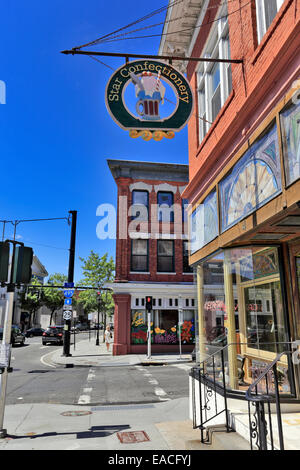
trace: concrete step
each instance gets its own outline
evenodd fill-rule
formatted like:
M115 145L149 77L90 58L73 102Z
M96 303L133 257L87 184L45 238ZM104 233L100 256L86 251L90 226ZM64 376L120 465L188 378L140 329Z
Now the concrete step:
M205 438L207 431L208 443L201 443L200 436L200 429L199 432L199 439L195 439L191 440L185 442L186 449L191 450L250 450L250 446L248 442L240 435L234 431L230 432L226 432L225 426L215 426L211 427L207 427L205 431Z

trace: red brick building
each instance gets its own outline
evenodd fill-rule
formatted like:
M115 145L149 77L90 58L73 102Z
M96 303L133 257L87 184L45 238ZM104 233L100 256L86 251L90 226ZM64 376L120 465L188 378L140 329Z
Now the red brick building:
M188 79L194 91L196 106L188 125L189 151L189 182L183 194L192 205L191 222L197 235L191 248L190 263L197 273L199 344L198 359L217 345L233 344L228 350L228 386L232 389L239 388L237 352L244 358L245 381L250 383L257 372L277 357L282 350L283 343L300 339L300 53L300 0L234 0L226 2L218 0L176 2L169 10L162 36L159 54L215 59L211 61L172 62L174 66L186 69ZM281 361L285 388L300 395L299 366L289 364L286 356ZM225 62L224 59L242 60L242 64Z
M115 309L114 318L114 337L113 354L147 353L147 316L145 308L145 296L153 296L153 306L151 330L152 345L151 349L152 353L167 351L177 352L179 347L178 332L179 310L182 310L183 322L181 334L182 351L190 351L194 348L195 332L194 316L195 308L195 288L193 284L193 274L188 262L186 199L182 199L182 193L188 182L188 165L111 160L107 162L118 188L117 236L116 245L116 274L115 281L111 286L114 292Z

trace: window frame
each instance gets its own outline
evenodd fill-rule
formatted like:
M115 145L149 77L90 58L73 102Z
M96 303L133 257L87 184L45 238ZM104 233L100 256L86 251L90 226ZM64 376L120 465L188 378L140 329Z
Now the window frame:
M138 238L140 239L132 239L131 241L131 245L130 264L130 271L134 273L144 273L148 272L149 268L149 240L147 239L142 239ZM144 255L133 254L133 243L137 241L142 241L146 242L147 249L147 253L148 254ZM146 267L144 270L138 269L138 270L133 268L133 257L137 257L140 256L146 257Z
M189 260L189 242L185 240L183 240L182 245L183 264L183 273L187 273L192 274L193 272L193 270L191 266L190 266L188 262ZM188 266L188 270L185 270L185 266L187 265ZM185 244L187 244L187 248L185 250ZM186 264L185 259L187 259L187 263Z
M175 271L175 245L174 240L170 240L160 239L161 240L157 240L157 273L174 273ZM160 255L159 252L159 244L163 242L167 242L172 244L172 255ZM171 268L172 268L170 271L162 270L159 269L159 258L170 258L172 259Z
M158 191L157 194L157 213L158 221L164 223L173 223L174 221L174 193L171 191ZM162 194L167 194L171 195L172 199L172 203L171 206L167 206L170 208L170 216L169 220L163 220L162 213L161 209L160 211L160 206L164 205L162 204L160 204L159 201L159 196Z
M258 43L259 45L268 30L274 19L281 7L284 2L284 0L275 0L276 4L277 11L270 23L271 24L267 25L266 21L266 11L265 0L255 0L256 12L257 37Z
M139 212L139 215L131 215L131 219L134 220L138 219L142 221L149 221L149 193L147 190L135 189L131 191L131 207L137 206L144 206L143 204L135 203L134 202L134 193L145 193L147 196L147 206L145 206L147 210L147 218L145 219L139 219L141 215Z
M222 108L232 89L231 63L203 62L198 65L197 73L198 83L197 89L198 99L199 141L200 144L205 137L216 118ZM226 18L227 9L223 7L219 12L220 19L213 26L210 34L202 52L203 57L214 59L230 59L230 43L228 19ZM219 66L220 81L217 88L213 91L213 77L212 72L215 66ZM220 89L220 107L214 115L212 102L216 94L217 89Z

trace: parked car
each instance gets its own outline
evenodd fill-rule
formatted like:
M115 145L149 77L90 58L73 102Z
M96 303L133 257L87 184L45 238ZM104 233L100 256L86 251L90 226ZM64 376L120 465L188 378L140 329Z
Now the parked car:
M88 330L89 327L87 323L79 323L75 325L75 329L79 330L80 331Z
M25 335L21 332L20 328L16 325L12 325L11 334L11 343L13 347L16 344L24 345L25 341ZM3 338L3 328L0 328L0 340L4 339Z
M45 331L45 329L41 328L31 328L26 331L25 336L27 337L42 336Z
M45 345L48 343L55 343L61 345L63 345L63 333L64 327L62 326L50 326L43 332L42 337L42 344Z

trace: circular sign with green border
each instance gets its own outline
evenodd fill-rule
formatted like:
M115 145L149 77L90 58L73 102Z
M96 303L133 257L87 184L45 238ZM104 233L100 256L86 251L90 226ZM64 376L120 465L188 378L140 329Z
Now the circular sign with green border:
M127 130L178 131L182 129L188 121L192 113L194 100L193 93L187 80L177 69L170 65L156 60L136 60L128 63L119 68L111 77L106 87L105 95L106 105L109 113L117 124L122 128ZM165 99L166 84L172 88L175 94L177 102L172 104L174 104L174 108L168 116L160 118L160 108L163 104ZM125 94L127 87L131 83L134 85L136 98L135 113L130 110L125 101Z

